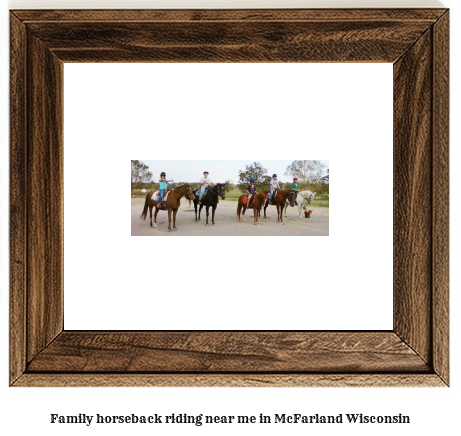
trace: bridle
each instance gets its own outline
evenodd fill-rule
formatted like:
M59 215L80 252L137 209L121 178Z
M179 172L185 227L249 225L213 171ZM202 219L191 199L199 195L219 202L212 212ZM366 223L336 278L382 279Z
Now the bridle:
M225 190L224 185L220 184L219 184L217 184L209 189L209 191L213 193L213 194L217 196L221 196L222 199L224 199L223 196L225 196ZM222 192L214 192L213 190L216 186L216 188L220 185L221 185L222 189L223 189Z
M304 205L307 200L308 204L311 204L309 200L313 201L312 200L312 196L313 196L311 192L311 194L306 196L306 197L303 196L301 192L297 194L300 195L303 199L302 205Z
M189 196L185 191L184 195L186 195L186 198L191 201L194 199L194 196L191 189L191 194L190 198ZM186 187L185 183L184 185L174 188L174 190L180 193L179 189L181 188L185 188ZM190 186L189 187L190 189Z

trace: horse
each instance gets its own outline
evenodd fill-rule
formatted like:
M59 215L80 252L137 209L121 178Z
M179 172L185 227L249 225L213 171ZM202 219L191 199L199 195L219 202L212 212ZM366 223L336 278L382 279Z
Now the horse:
M302 208L306 203L311 204L311 203L314 198L316 192L312 193L311 191L306 190L304 191L298 192L296 199L296 200L298 207L299 214L299 218L302 219ZM287 213L286 213L288 205L287 201L285 208L285 216L287 216Z
M262 192L255 194L253 203L252 204L254 212L254 225L259 224L259 219L262 206L266 203L267 195ZM246 222L245 212L248 207L248 202L246 205L244 202L244 198L248 196L245 194L240 196L238 200L237 217L241 223L240 214L243 208L242 216L245 222Z
M197 213L198 203L199 199L198 194L199 189L193 191L194 198L193 198L195 213L195 219L196 221L200 220L201 211L204 206L206 206L206 225L209 225L209 211L210 205L212 208L212 224L215 225L214 219L217 206L220 197L225 201L225 187L227 183L218 183L213 186L208 188L207 192L202 198L197 219Z
M278 222L283 222L283 209L288 198L290 205L294 206L295 198L296 193L289 190L278 190L273 194L272 203L268 198L264 207L264 218L267 219L266 214L266 210L269 204L275 204L277 207L277 212ZM267 190L261 191L266 194L270 194L270 189L265 189Z
M184 195L188 199L192 199L193 195L192 191L188 183L184 183L183 185L175 188L169 192L166 202L168 213L168 222L169 220L168 230L171 231L171 215L173 211L173 229L177 231L176 222L176 215L180 204L180 200ZM145 220L147 216L148 207L150 211L150 225L152 228L152 210L155 205L156 208L154 218L154 228L157 228L156 220L159 210L165 210L161 201L158 206L156 200L152 199L155 191L151 191L146 195L146 199L143 211L140 219Z

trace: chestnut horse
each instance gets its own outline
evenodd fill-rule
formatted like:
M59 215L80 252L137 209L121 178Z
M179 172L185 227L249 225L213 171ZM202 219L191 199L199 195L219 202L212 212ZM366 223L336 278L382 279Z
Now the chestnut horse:
M296 197L296 193L295 193L290 190L277 190L274 194L272 198L272 203L268 198L264 207L264 217L266 220L266 210L269 204L276 205L277 209L278 222L283 222L283 211L287 198L289 201L291 206L294 206ZM270 194L270 189L265 189L267 190L261 191L266 194Z
M168 213L168 219L169 223L168 230L171 230L171 215L173 211L173 229L177 231L176 224L176 216L180 203L180 199L185 195L187 199L192 200L193 196L191 188L187 182L183 185L175 188L169 192L166 202ZM150 211L150 225L152 228L152 210L155 205L156 208L154 218L154 228L157 228L156 220L159 210L165 210L162 203L157 206L157 202L152 198L155 191L151 191L146 195L146 199L143 211L140 219L145 220L147 216L148 207Z
M252 204L254 212L254 225L259 224L259 219L262 206L264 205L268 195L261 192L254 195L254 201ZM244 204L244 200L247 195L246 194L239 196L237 211L237 217L241 223L240 214L243 208L242 216L245 222L246 222L245 212L248 207L248 203Z

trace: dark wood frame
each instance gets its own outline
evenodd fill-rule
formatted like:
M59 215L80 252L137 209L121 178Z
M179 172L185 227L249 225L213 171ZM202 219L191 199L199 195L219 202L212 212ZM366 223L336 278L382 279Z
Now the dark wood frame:
M187 386L447 386L449 382L448 221L448 93L449 13L447 9L385 10L323 10L203 10L47 11L25 10L11 12L11 177L10 205L11 237L10 385L15 386ZM394 327L392 331L279 331L141 332L63 331L63 264L64 258L63 221L63 62L393 62L394 68Z

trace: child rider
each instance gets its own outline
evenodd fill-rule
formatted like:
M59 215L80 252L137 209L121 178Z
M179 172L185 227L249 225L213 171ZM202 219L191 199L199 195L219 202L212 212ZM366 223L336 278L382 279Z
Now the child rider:
M208 177L209 174L208 171L206 171L204 172L204 176L200 181L200 191L198 204L201 204L201 201L204 193L207 187L212 183L210 179Z
M273 174L272 179L270 183L270 195L269 200L272 201L273 194L274 194L277 189L279 189L279 183L277 179L277 174Z
M167 179L166 181L166 173L162 172L160 176L160 180L159 181L160 185L159 190L159 196L156 206L158 209L163 199L163 205L166 210L166 203L164 199L164 194L167 189L167 183L172 182L174 181L172 180L168 181Z
M247 208L250 208L251 204L251 198L256 194L255 179L253 178L250 179L250 183L248 186L246 191L248 195L248 199Z

